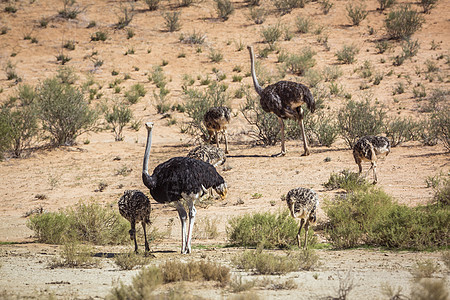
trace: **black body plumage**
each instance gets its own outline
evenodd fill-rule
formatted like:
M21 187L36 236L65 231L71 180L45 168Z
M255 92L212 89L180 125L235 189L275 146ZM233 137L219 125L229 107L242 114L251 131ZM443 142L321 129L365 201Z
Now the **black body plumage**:
M298 120L302 118L301 108L301 104L305 103L311 112L315 112L315 102L312 94L308 88L303 84L290 81L280 81L276 83L268 86L262 91L260 102L264 111L274 113L282 119L296 119Z
M205 189L213 188L217 188L221 185L225 184L223 177L219 174L211 164L189 157L175 157L159 165L155 168L151 177L154 180L149 180L145 174L143 174L144 184L148 187L153 198L160 203L164 203L178 201L185 195L194 194L198 193L203 194Z

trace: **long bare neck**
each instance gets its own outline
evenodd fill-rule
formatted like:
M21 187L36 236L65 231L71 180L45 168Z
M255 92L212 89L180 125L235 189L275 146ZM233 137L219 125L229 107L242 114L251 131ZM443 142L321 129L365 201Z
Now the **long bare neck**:
M148 128L147 129L148 133L147 138L147 142L145 150L144 158L143 163L143 168L142 175L144 184L150 189L155 185L155 181L152 177L148 172L148 164L152 140L152 127Z
M257 93L261 96L263 91L262 87L260 86L256 77L255 65L255 61L254 56L253 49L250 45L248 48L250 54L251 66L251 73L253 81L254 86Z

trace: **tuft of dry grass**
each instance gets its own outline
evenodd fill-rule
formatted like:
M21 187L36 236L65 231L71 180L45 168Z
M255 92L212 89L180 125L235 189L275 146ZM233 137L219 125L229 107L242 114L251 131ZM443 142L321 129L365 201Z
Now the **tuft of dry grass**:
M114 258L114 262L118 265L121 270L131 270L135 268L137 266L141 266L146 265L150 263L150 258L148 257L142 256L137 254L133 252L128 252L130 253L126 253L115 255Z

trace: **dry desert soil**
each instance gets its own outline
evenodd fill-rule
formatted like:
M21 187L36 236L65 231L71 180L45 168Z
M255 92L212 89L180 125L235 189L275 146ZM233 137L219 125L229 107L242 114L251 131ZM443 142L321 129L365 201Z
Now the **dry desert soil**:
M218 18L214 0L201 0L182 8L177 1L161 1L157 10L151 12L144 1L94 0L77 0L74 6L79 12L75 19L64 19L59 16L64 0L2 0L0 4L0 28L6 32L0 35L0 103L7 102L21 84L35 85L56 74L61 65L55 57L62 54L71 58L66 64L78 77L75 85L82 86L90 81L96 95L91 102L92 106L123 100L126 89L138 82L146 88L146 95L130 106L135 120L155 122L149 170L173 156L184 156L198 142L180 130L188 119L185 113L170 111L170 118L157 113L155 95L159 90L148 78L154 67L163 65L169 91L167 101L172 105L186 103L182 88L187 74L195 80L192 88L202 89L199 78L223 81L228 87L233 115L229 128L230 151L226 169L218 169L230 188L226 200L198 208L197 221L213 220L219 233L216 239L193 239L193 254L179 255L181 231L176 210L151 199L153 227L162 228L174 219L170 236L151 246L153 265L170 259L193 260L209 259L231 267L233 277L241 276L244 281L263 278L232 268L231 259L245 250L227 246L226 221L235 216L266 211L277 212L286 207L280 196L299 186L315 189L321 199L332 199L337 191L327 191L323 186L331 174L347 169L357 171L350 148L340 138L330 147L312 145L310 156L302 157L303 147L301 139L286 142L288 153L283 157L270 157L280 151L280 145L261 146L250 135L252 128L239 111L245 99L234 97L234 92L243 86L253 84L249 75L250 63L246 45L253 45L257 53L267 47L261 34L264 29L279 24L292 31L291 39L277 41L277 49L296 54L306 46L315 51L315 70L336 66L342 69L342 75L336 83L341 93L327 97L324 106L333 112L345 104L345 94L351 94L353 100L368 97L376 104L383 105L388 115L419 119L427 116L421 108L429 98L417 99L412 90L423 85L429 97L435 89L449 90L450 0L441 0L425 15L417 2L400 0L391 8L380 12L378 0L363 1L368 14L359 26L353 26L347 16L347 0L329 1L333 6L328 14L323 13L321 1L314 1L283 15L276 11L273 1L261 0L261 6L267 13L263 24L255 24L250 17L249 1L233 0L234 12L227 21ZM39 244L27 224L26 213L40 207L47 211L57 211L88 199L102 204L115 204L125 189L139 189L149 194L141 180L141 168L146 138L145 126L135 130L127 126L124 130L124 141L116 142L111 131L90 132L77 136L77 145L52 148L39 141L21 158L6 157L0 164L0 298L42 298L52 295L59 299L85 299L104 298L119 281L128 285L139 270L122 271L113 261L114 254L131 252L133 243L120 246L95 246L95 252L107 254L96 268L50 268L49 263L60 254L61 245ZM252 293L262 299L319 299L338 296L339 285L348 275L354 285L347 299L389 299L383 292L383 285L402 289L403 295L410 295L412 283L411 271L418 261L431 260L440 267L434 276L449 283L448 270L442 262L442 251L428 252L394 251L361 248L348 250L317 249L321 264L310 271L293 272L282 276L268 276L271 284L253 288ZM431 202L433 190L426 185L427 178L450 172L449 154L441 143L434 146L424 146L419 142L407 142L392 149L391 154L378 165L379 186L400 203L411 206L422 205ZM421 44L417 55L398 66L393 66L393 57L402 53L402 42L391 41L390 51L378 54L376 43L387 39L384 21L389 11L407 3L426 20L421 28L411 37ZM195 282L182 284L186 293L207 299L227 299L238 296L227 288L220 288L214 283ZM338 64L335 53L345 45L354 44L359 50L356 63ZM164 13L180 11L181 28L174 32L166 31ZM266 59L258 58L271 76L279 73L277 52L271 52ZM384 74L378 86L357 71L366 61L370 62L374 74ZM308 17L313 24L310 33L298 33L295 23L298 17ZM206 38L200 46L180 42L180 35L188 36L194 33L200 34ZM134 16L125 29L117 29L116 25L126 7ZM7 64L12 64L20 80L7 80ZM276 284L291 280L298 286L293 289L275 289ZM91 35L98 31L107 32L107 41L91 41ZM211 62L211 50L224 54L221 62ZM285 79L304 82L308 79L287 72ZM320 242L328 243L325 233L318 227L315 232ZM108 86L118 78L122 79L118 93ZM319 225L326 222L326 215L320 206L318 214ZM68 40L74 43L74 51L62 47ZM320 85L329 91L331 83L322 81ZM169 290L175 285L162 285L160 292ZM400 84L406 91L394 95ZM116 174L122 169L130 170L124 176ZM100 183L107 184L102 192L97 191ZM135 35L127 39L127 30ZM48 23L45 27L41 25L45 17Z

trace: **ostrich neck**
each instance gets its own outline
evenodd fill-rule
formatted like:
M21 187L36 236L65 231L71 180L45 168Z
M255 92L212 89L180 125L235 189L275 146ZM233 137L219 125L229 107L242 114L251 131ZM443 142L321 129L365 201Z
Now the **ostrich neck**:
M262 88L259 84L256 75L255 66L255 62L253 50L252 48L249 48L251 63L251 73L253 81L254 86L257 93L261 96L262 94L263 89Z
M148 170L148 164L152 140L152 128L150 128L149 130L148 128L147 142L144 156L143 167L143 172L142 172L144 184L150 189L154 186L155 183L153 178L149 175Z

